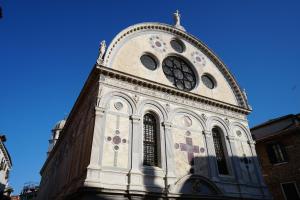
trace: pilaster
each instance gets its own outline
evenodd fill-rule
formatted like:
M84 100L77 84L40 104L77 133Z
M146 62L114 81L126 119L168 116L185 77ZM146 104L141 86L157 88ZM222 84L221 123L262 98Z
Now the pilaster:
M204 130L203 133L205 138L207 149L208 160L209 166L209 174L213 181L219 180L218 175L218 170L216 164L215 157L214 144L212 134L212 132L207 130Z

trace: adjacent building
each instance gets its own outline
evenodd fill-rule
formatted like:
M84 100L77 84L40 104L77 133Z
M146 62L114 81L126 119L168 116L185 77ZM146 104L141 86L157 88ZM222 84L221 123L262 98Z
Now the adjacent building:
M271 120L252 128L251 131L256 142L256 150L262 167L263 175L267 185L275 200L280 200L284 199L289 200L300 200L300 195L299 191L300 187L300 114L295 115L291 114L286 116L281 117Z
M84 199L94 200L103 199L247 199L270 199L269 194L261 174L253 140L248 125L247 116L251 111L245 94L225 64L203 43L185 30L180 21L180 15L177 11L174 15L175 25L159 23L142 23L131 26L120 32L107 47L106 42L102 41L99 50L99 56L85 84L62 129L41 170L42 177L38 194L39 200Z
M6 197L10 196L11 191L12 193L12 189L8 184L9 174L12 167L12 163L11 158L4 143L6 142L6 136L4 135L0 135L0 199Z

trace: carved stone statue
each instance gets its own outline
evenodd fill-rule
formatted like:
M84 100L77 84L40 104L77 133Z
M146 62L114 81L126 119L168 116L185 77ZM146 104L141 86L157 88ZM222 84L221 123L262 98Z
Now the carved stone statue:
M178 10L176 10L175 14L174 12L174 17L175 25L174 26L179 29L185 31L185 29L182 25L181 27L181 16Z
M106 43L104 39L103 41L101 41L99 49L99 53L97 61L98 64L102 64L103 62L104 55L106 50Z
M176 10L176 12L174 14L175 26L180 26L180 18L181 16L178 10Z

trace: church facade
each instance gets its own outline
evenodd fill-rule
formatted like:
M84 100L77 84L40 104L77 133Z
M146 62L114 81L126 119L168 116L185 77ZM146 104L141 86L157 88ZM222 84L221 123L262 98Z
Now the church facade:
M179 13L174 14L175 26L159 23L143 23L131 26L120 32L106 49L105 41L101 43L98 60L91 72L62 130L41 171L42 178L38 196L39 200L58 199L228 199L270 199L269 194L262 177L255 150L255 143L252 138L248 127L247 116L251 111L245 94L238 85L236 80L223 63L206 45L190 34L181 26Z

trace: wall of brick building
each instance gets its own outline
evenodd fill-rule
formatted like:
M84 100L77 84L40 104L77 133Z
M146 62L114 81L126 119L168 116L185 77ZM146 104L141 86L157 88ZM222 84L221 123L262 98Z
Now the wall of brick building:
M283 192L281 188L281 183L296 182L298 189L300 188L300 132L298 129L298 132L294 132L289 134L283 134L264 141L258 141L256 145L256 149L261 165L264 178L268 187L274 198L274 200L278 200L285 199ZM288 158L288 162L276 164L271 164L267 151L267 145L271 142L275 142L279 142L285 146L286 153Z

